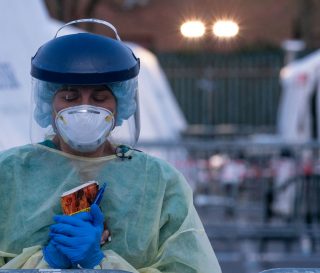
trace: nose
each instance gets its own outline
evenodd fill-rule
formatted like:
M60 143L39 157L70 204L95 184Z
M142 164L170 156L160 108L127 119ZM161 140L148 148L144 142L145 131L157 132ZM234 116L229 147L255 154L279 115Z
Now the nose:
M88 97L82 97L81 102L82 105L89 105L90 103L90 98Z
M84 105L90 105L91 103L90 104L91 100L91 92L93 91L89 90L82 90L80 91L81 95L81 104Z

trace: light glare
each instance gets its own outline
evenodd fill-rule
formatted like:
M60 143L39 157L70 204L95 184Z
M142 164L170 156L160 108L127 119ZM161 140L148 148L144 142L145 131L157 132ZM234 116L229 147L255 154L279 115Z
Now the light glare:
M233 37L237 35L239 31L239 27L237 23L231 20L219 20L213 24L213 34L221 38L229 38Z
M205 32L205 28L204 24L200 21L187 21L181 25L180 30L183 36L190 38L198 38L203 36Z

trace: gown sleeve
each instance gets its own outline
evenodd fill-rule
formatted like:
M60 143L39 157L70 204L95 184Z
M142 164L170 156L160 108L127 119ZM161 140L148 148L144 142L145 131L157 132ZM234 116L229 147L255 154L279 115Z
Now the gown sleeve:
M139 270L140 273L168 272L185 273L197 272L206 273L220 273L221 271L219 264L216 257L197 212L193 204L193 200L192 191L182 174L175 170L171 170L172 173L168 182L162 206L162 210L160 219L159 240L159 246L158 253L151 266Z

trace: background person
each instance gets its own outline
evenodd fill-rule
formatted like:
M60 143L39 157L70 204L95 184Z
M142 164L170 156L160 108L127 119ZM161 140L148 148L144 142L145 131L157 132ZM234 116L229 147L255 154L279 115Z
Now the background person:
M246 162L245 162L243 153L239 152L237 155L231 156L226 161L222 167L220 174L220 180L224 191L225 197L230 199L229 203L229 207L226 207L226 212L225 210L227 216L234 216L238 200L239 194L239 188L243 183L246 175L247 169Z
M273 162L274 178L273 184L274 182L273 188L277 193L274 197L272 204L272 211L275 216L283 219L288 220L292 217L294 205L294 200L296 191L296 187L295 183L291 183L283 189L280 189L287 183L292 179L298 175L298 170L296 162L292 151L288 148L283 148L280 153L279 157Z

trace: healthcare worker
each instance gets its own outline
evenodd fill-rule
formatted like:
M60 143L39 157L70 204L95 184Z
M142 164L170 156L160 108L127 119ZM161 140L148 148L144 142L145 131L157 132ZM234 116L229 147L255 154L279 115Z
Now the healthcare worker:
M113 26L107 22L95 19L84 19L71 22L66 25L81 21L100 23L114 29L117 39L89 33L80 33L59 36L42 45L32 59L31 72L33 79L34 105L33 114L35 122L32 128L32 144L7 150L0 155L0 188L2 195L1 202L0 244L1 268L59 268L63 269L80 268L119 269L131 272L173 272L177 273L198 272L221 272L218 262L192 202L192 193L183 176L166 162L148 155L133 148L139 134L138 80L139 60L127 46L122 43ZM60 203L61 194L92 180L108 184L100 205L92 204L91 210L71 215L63 215ZM46 139L36 143L43 132ZM108 233L112 235L112 241L105 240Z

